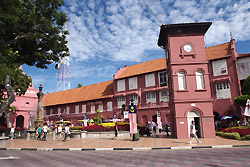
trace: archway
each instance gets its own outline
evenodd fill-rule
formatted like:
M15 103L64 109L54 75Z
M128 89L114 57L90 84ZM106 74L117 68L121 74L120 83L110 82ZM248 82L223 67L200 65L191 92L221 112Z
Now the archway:
M197 131L197 135L199 138L203 137L203 132L201 120L201 116L199 112L195 110L190 110L192 111L189 111L187 115L188 123L188 131L189 133L187 134L190 134L190 126L192 121L196 122L195 123L195 128Z
M5 117L5 113L4 112L0 118L0 126L8 127L7 126L7 122Z
M24 126L24 117L22 115L18 115L20 116L17 116L16 121L16 127L23 128Z
M143 115L142 118L142 124L145 125L146 125L146 122L148 122L148 117L145 115Z

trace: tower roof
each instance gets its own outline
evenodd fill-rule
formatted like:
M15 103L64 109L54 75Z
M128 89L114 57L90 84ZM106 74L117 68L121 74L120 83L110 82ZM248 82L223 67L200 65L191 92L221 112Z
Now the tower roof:
M164 48L166 43L168 35L169 36L177 36L190 35L188 36L195 35L204 35L207 31L210 26L211 26L212 22L201 22L197 23L187 23L173 24L169 24L161 25L161 27L158 42L158 46L160 46Z

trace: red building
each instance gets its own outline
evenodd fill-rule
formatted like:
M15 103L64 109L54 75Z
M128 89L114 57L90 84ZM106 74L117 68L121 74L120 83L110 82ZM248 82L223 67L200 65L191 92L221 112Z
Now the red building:
M132 98L137 106L138 123L144 125L148 121L156 120L157 111L161 111L161 115L163 124L167 121L171 124L175 138L188 138L189 126L188 126L193 119L200 130L200 136L205 138L214 137L214 113L226 115L236 114L240 116L240 110L233 103L233 99L240 95L240 81L245 79L250 73L250 54L237 54L234 38L227 43L207 48L205 48L204 40L204 36L211 23L188 23L182 24L162 25L158 41L158 45L164 48L166 52L166 57L130 66L124 66L124 68L120 68L114 76L113 80L74 89L48 94L43 98L43 103L46 108L45 119L51 121L58 121L61 115L64 120L68 120L77 125L77 120L82 120L85 114L90 118L97 117L96 110L100 110L105 119L112 119L114 113L117 112L119 118L123 118L121 112L123 104L129 105Z

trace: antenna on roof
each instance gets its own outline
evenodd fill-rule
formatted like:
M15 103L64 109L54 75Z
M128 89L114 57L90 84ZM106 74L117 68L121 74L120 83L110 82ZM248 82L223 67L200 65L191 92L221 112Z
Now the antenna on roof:
M230 36L232 40L233 39L232 32L230 32Z

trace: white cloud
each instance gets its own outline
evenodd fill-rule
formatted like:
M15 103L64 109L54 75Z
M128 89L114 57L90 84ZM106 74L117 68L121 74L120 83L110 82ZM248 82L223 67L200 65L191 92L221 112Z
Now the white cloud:
M153 59L156 55L147 53L161 50L157 45L159 30L159 26L163 24L212 21L213 23L206 36L205 41L207 46L215 45L229 41L230 37L230 30L237 41L250 40L250 2L247 0L234 0L230 1L226 0L191 0L187 1L181 0L144 1L136 0L122 0L119 2L112 0L100 1L102 0L90 1L84 1L78 0L72 1L68 0L64 3L69 6L62 8L69 17L68 29L70 33L68 38L71 57L71 72L71 77L78 77L93 74L97 71L94 66L88 65L83 68L80 64L84 64L97 60L120 61L141 62L145 60ZM101 71L106 71L108 74L108 68L100 67ZM115 67L110 67L114 75L116 71ZM79 75L78 71L85 71Z

